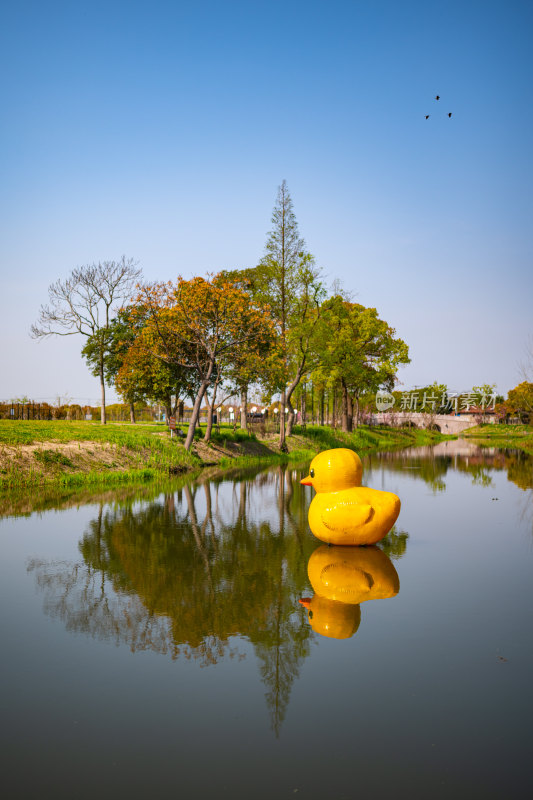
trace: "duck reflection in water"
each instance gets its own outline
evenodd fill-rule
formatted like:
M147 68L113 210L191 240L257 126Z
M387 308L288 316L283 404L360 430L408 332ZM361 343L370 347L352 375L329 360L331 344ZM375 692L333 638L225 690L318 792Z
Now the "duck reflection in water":
M399 591L399 577L391 561L385 553L376 546L352 548L322 545L313 552L308 563L308 577L316 594L311 598L302 598L299 602L307 608L309 623L316 632L327 637L341 639L349 638L357 632L361 617L360 604L368 600L389 598L395 596Z

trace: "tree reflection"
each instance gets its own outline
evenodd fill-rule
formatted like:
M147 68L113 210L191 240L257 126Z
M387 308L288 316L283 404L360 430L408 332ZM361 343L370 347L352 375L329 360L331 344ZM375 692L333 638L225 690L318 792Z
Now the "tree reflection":
M278 736L288 705L292 685L309 650L313 634L306 623L304 610L296 602L307 586L306 561L315 544L307 532L307 505L304 493L292 487L305 473L282 467L260 475L253 483L237 478L232 481L196 482L137 507L110 508L101 504L95 518L88 525L78 546L84 561L75 563L33 561L28 565L45 597L45 612L61 619L69 630L128 645L132 651L147 650L195 659L202 666L218 663L224 657L246 657L245 638L255 649L274 731Z
M445 477L451 468L472 475L472 484L488 487L494 486L491 472L506 470L508 479L524 490L533 489L533 456L520 450L475 447L471 442L464 443L451 441L443 444L456 445L457 452L448 455L436 453L437 448L425 447L395 452L377 454L366 457L364 461L365 475L369 476L386 466L387 471L399 471L415 480L422 480L435 492L445 491L446 487ZM460 451L461 446L465 447L465 453Z

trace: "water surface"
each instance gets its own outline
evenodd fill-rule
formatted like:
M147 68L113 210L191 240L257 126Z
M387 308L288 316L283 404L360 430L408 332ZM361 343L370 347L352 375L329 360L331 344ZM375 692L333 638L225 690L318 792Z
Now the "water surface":
M321 545L308 530L307 510L313 491L298 484L306 468L280 467L216 478L179 479L163 488L57 499L39 498L3 505L9 515L0 523L2 668L2 775L8 798L66 797L301 798L502 798L523 796L529 783L532 645L533 459L510 451L478 451L469 444L450 441L438 446L367 458L364 483L398 493L403 503L399 521L374 558L400 591L344 609L322 604L312 620L299 600L315 595L308 576L308 562Z

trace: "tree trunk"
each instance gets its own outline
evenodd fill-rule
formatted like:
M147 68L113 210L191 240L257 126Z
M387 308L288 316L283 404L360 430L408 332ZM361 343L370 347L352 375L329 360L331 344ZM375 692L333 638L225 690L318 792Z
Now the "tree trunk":
M325 389L322 389L321 395L320 414L320 425L324 427L324 413L325 393Z
M359 425L359 417L360 411L359 402L359 398L356 394L355 401L355 407L354 422L353 429L357 429Z
M220 371L219 367L213 389L213 394L212 398L211 403L208 403L208 415L206 433L203 439L207 442L211 441L210 440L212 430L214 414L218 388L221 378ZM221 423L218 419L218 425Z
M130 402L129 406L130 410L130 421L133 425L134 424L136 423L135 414L135 410L134 403Z
M247 388L241 392L241 403L240 422L240 426L242 430L248 430L247 419Z
M295 417L294 409L291 402L291 398L293 393L297 387L304 373L305 363L305 358L304 358L298 369L297 374L282 397L283 410L283 419L285 419L285 414L284 412L285 406L289 408L288 421L287 436L291 435ZM280 450L281 448L281 440L280 442ZM287 452L285 449L283 452Z
M204 440L207 444L210 440L213 423L213 404L208 402L207 409L207 420L206 431L204 436Z
M104 364L103 353L100 357L99 372L101 392L101 424L105 425L107 421L106 417L105 394Z
M350 428L349 423L349 397L346 384L344 378L341 379L342 393L342 401L341 424L341 428L343 432L349 432Z
M281 395L280 416L280 429L279 448L281 452L288 452L288 448L286 444L286 420L285 416L286 398L286 391L284 390Z
M353 401L351 396L348 392L347 399L347 424L348 432L351 432L353 429Z
M194 403L191 417L185 442L185 449L189 452L194 438L194 434L199 416L202 401L209 384L214 364L210 364L205 377L201 384L196 396Z
M287 406L289 410L287 424L287 436L293 435L292 434L295 418L295 410L293 406L289 397L287 397Z
M169 396L165 398L165 421L167 425L168 426L169 426L170 416L172 416L172 404L171 397Z

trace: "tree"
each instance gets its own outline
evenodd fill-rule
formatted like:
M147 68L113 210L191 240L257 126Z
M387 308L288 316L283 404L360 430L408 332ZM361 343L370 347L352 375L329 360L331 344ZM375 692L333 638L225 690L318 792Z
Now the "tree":
M291 397L303 376L311 369L310 355L320 313L320 308L325 292L319 279L320 273L311 254L306 251L305 242L300 236L291 197L284 180L279 188L271 220L273 224L265 246L265 254L256 269L248 271L254 296L269 307L276 334L275 345L268 364L270 368L268 381L272 390L281 391L280 436L280 450L286 450L286 434L290 432L294 418ZM289 427L287 432L284 410L287 406L290 412Z
M132 403L137 400L147 399L164 404L167 421L175 412L181 396L194 396L195 390L194 376L191 372L178 364L166 362L154 355L154 335L153 326L149 323L140 330L132 343L125 353L116 376L115 384L118 391L126 402ZM174 404L171 403L174 396Z
M339 294L325 302L327 313L322 316L319 339L321 351L322 371L329 375L329 382L340 384L342 395L342 431L351 431L354 417L357 425L359 410L359 398L364 394L375 392L382 386L392 390L398 366L409 362L408 348L404 341L395 337L395 330L378 317L376 308L366 308L359 304L350 302Z
M106 383L110 386L115 384L117 376L123 364L127 354L142 326L140 318L135 319L136 324L132 324L129 311L125 308L119 310L115 319L110 323L107 333L107 347L104 357L104 375ZM100 337L98 335L88 337L82 352L94 376L100 376L100 360L101 356ZM122 393L123 398L130 406L130 421L135 424L135 415L134 404L144 398L142 392L138 391L136 386L131 386L126 394Z
M58 280L48 287L49 304L41 306L37 323L31 327L31 338L40 339L54 335L63 336L80 334L93 340L95 368L100 379L101 395L101 423L106 424L105 393L105 359L109 346L109 331L114 313L131 294L142 273L134 261L123 256L119 261L107 261L75 268L66 280Z
M263 342L272 338L272 327L264 309L236 284L216 275L211 280L197 277L187 281L179 276L175 284L154 284L143 287L137 301L148 316L147 326L150 331L149 352L166 364L180 366L194 373L198 387L185 444L186 450L191 447L203 398L214 377L214 372L218 361L223 360L242 349L253 351Z
M232 353L224 369L224 374L227 380L230 396L238 397L241 405L240 416L240 426L242 430L247 430L248 426L247 415L249 389L253 384L263 383L268 370L265 366L273 348L274 339L258 341L258 346L252 350L245 348L240 348ZM254 268L239 270L224 270L219 275L219 280L224 280L238 287L254 297L256 277Z
M508 401L511 411L519 415L522 421L526 422L530 421L533 415L533 383L524 381L508 392Z

